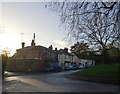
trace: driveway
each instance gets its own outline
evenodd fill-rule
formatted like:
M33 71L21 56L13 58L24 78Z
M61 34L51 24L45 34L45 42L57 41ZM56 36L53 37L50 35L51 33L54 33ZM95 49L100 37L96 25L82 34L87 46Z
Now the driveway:
M65 77L65 74L70 74L68 73L76 72L76 70L74 71L69 71L53 73L14 73L17 74L16 76L8 77L3 81L3 92L118 92L118 86L116 85L105 84L93 82L84 81L80 81L71 79Z

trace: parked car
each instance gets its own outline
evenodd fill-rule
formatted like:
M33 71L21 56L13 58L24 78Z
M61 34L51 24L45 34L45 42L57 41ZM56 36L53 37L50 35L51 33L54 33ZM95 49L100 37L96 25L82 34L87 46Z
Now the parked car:
M53 64L47 64L45 68L45 71L53 71L57 72L62 70L62 68L58 65L60 64L57 63Z
M70 66L66 66L65 65L64 70L70 70Z
M85 67L81 65L77 67L79 68L77 69L84 69Z
M73 70L77 69L77 67L73 65L72 66L71 64L70 69Z

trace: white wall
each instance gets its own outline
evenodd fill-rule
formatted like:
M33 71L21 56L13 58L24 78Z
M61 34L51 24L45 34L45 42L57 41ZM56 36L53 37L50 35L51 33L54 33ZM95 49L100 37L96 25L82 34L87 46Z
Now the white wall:
M84 59L80 59L80 61L81 65L85 66L85 62L87 62L87 66L93 65L94 66L95 65L95 61L91 60ZM92 63L93 63L93 64L92 65Z
M76 56L74 54L73 58L73 62L75 62L78 66L80 62L80 59Z
M73 61L73 57L65 54L59 54L58 57L59 64L62 66L64 66L65 62L65 61L72 62ZM71 63L70 62L70 64L71 64ZM68 63L68 65L69 65L69 64Z

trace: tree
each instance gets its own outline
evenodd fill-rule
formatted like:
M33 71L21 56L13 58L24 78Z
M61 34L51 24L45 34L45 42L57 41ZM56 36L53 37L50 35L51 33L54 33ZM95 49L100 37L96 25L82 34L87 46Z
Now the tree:
M71 30L78 28L79 28L78 24L84 22L85 19L80 20L82 19L81 18L87 15L94 17L94 14L99 13L107 16L111 18L112 20L113 18L115 23L119 25L118 23L120 23L120 2L119 0L116 2L102 2L103 1L99 2L68 2L66 1L68 0L64 0L67 2L57 2L48 3L45 7L49 7L50 5L50 9L52 9L54 11L58 12L59 15L61 19L61 21L64 25L65 24L66 27L69 27L70 31ZM81 17L79 20L80 15ZM83 22L80 22L81 21Z
M118 39L120 35L119 33L120 29L119 24L120 26L120 1L116 2L67 2L57 3L59 2L49 3L48 5L53 7L55 11L59 12L59 16L60 14L62 24L69 29L68 35L69 34L74 38L78 40L76 41L86 41L92 47L94 47L94 49L98 49L98 48L102 50L103 62L104 64L106 61L107 51L107 45L110 44L114 45L117 42L119 42Z
M115 47L116 46L109 45L108 47L109 51L108 49L109 59L109 61L112 62L116 63L117 61L117 63L120 62L120 57L119 59L120 55L120 49Z
M7 50L9 49L3 49L2 51L1 49L2 62L2 76L4 79L4 72L6 68L8 61L8 57L10 53L11 52Z
M89 19L87 15L86 17L86 24L85 24L81 27L85 29L83 32L85 37L84 36L84 40L88 41L89 44L94 46L96 48L102 49L103 63L107 62L105 63L109 62L107 60L106 62L108 54L107 53L108 50L107 47L109 44L113 45L116 40L118 36L118 32L114 29L116 28L112 28L114 27L114 23L111 23L111 21L114 22L109 18L105 16L107 15L102 15L98 13L94 15L94 18L90 19Z
M87 43L82 42L80 43L78 42L72 46L71 47L71 52L75 54L78 58L84 58L88 56L89 52L89 45L88 47Z

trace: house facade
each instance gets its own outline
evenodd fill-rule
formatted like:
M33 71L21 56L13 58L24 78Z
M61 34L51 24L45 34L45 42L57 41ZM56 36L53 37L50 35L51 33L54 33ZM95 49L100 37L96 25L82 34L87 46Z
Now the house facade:
M51 46L48 48L41 46L36 46L35 44L35 40L33 39L31 43L31 46L29 46L25 47L25 43L22 43L22 48L16 50L16 52L13 57L13 61L9 66L9 70L12 71L24 71L28 72L29 71L31 72L44 71L46 64L51 63L57 63L58 61L58 55L52 48L52 46Z
M73 64L74 63L79 62L78 58L73 55L72 54L68 52L68 48L64 48L64 49L57 50L57 49L56 47L54 51L52 46L51 44L48 48L46 47L40 46L36 46L35 39L35 34L31 43L31 46L26 46L25 48L25 44L26 43L22 42L22 48L16 50L16 52L13 56L13 61L9 66L9 70L12 71L19 71L34 72L44 71L47 64L57 64L55 63L59 64L59 65L63 70L65 66L69 66Z
M80 65L80 59L75 55L73 55L73 61L76 65Z
M65 65L66 66L68 66L72 64L73 62L73 55L69 53L67 48L63 48L65 49L61 49L59 50L58 59L59 63L64 70Z

